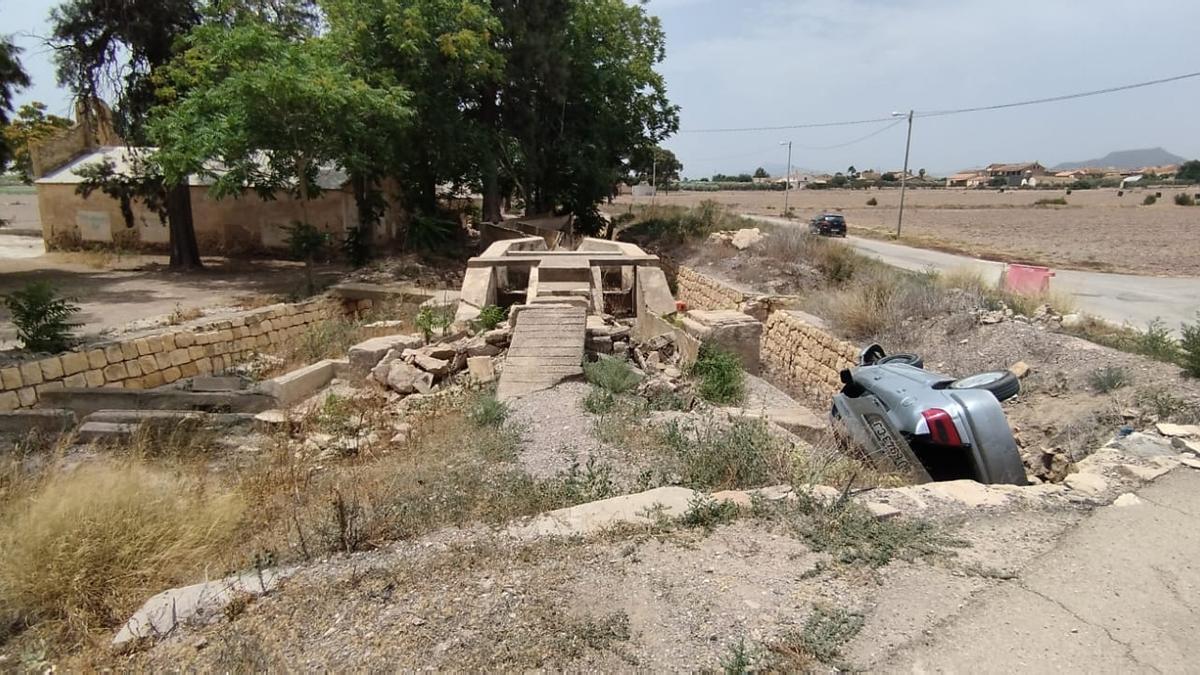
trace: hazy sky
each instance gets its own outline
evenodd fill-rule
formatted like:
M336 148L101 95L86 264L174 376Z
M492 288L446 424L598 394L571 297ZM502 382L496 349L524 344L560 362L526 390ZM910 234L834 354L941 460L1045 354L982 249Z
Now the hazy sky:
M794 165L813 169L898 168L903 160L904 124L859 143L835 149L817 149L849 142L877 130L882 126L718 134L685 133L690 129L781 125L882 117L896 110L932 110L977 106L1077 92L1200 71L1194 28L1200 24L1200 1L1159 0L1151 5L1123 0L649 0L649 10L661 17L667 34L667 60L662 66L673 101L682 106L682 132L668 142L692 176L753 169L760 164L779 171L787 158L779 140L794 141ZM1186 157L1200 157L1200 132L1195 113L1200 107L1200 78L1079 101L916 121L910 166L938 173L1000 161L1040 161L1047 164L1098 157L1112 150L1159 146ZM57 114L69 113L69 96L56 88L49 52L39 44L53 0L0 0L0 33L14 33L35 85L17 95L18 103L42 99Z

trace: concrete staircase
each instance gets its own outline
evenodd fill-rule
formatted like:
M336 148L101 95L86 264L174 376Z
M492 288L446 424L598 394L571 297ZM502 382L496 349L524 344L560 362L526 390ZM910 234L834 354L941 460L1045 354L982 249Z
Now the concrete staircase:
M546 304L526 306L520 309L516 319L516 324L498 388L497 397L502 401L550 388L566 379L581 376L586 336L586 306L574 304Z

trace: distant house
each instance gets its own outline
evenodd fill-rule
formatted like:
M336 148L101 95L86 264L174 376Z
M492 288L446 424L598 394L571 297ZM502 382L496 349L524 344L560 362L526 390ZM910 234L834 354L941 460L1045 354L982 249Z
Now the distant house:
M975 171L962 172L949 176L946 180L946 187L974 188L982 186L987 184L989 177L987 173L981 170L973 170Z
M775 184L782 185L785 183L790 183L789 187L792 189L797 189L805 187L815 179L812 175L801 173L793 173L788 178L783 177L768 179Z
M864 181L876 181L880 180L882 174L874 169L870 169L865 171L860 172L858 178Z
M1024 186L1037 186L1038 178L1047 174L1046 168L1036 161L1031 163L1021 163L1009 164L1001 163L988 165L985 169L990 180L997 178L1004 178L1009 186L1015 187Z

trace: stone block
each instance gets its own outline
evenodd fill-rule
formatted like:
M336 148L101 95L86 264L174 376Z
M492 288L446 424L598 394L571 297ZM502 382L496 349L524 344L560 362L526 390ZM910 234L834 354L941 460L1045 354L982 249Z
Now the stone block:
M8 411L15 410L21 407L20 399L16 391L6 391L0 394L0 411Z
M432 391L433 381L433 375L402 361L395 361L390 364L386 380L388 386L399 394L410 394L415 393L426 394Z
M164 344L161 336L147 336L146 340L150 354L157 354L164 351Z
M125 356L119 344L111 344L106 346L103 348L108 364L119 363L125 360Z
M19 368L24 386L33 386L42 383L43 379L40 363L32 361L20 365Z
M33 386L29 386L18 390L18 397L22 407L32 407L37 403L38 397Z
M752 317L735 310L691 310L682 318L682 326L685 332L703 343L716 345L737 355L746 371L756 375L760 370L760 360L763 324Z
M175 339L175 334L164 334L160 336L163 351L170 352L178 348Z
M139 377L143 374L139 363L136 359L132 361L128 361L123 364L126 370L128 377L133 378Z
M190 332L181 332L174 335L176 348L187 348L196 344L196 339L194 334Z
M86 378L83 373L77 373L65 377L62 381L65 388L84 388L88 387Z
M39 361L39 365L41 369L44 380L56 380L62 378L64 374L62 363L60 358L56 356Z
M156 359L153 355L149 355L140 356L137 361L143 374L148 374L160 370Z
M145 389L151 389L162 386L166 383L165 377L161 371L155 371L143 376L141 380L142 387Z
M157 370L164 370L172 365L169 353L160 351L154 354Z
M324 360L260 383L259 387L262 392L274 398L280 406L286 407L311 396L329 383L336 375L337 364L349 365L346 361Z
M485 384L495 381L496 377L496 373L492 359L488 356L475 356L467 358L467 366L469 374L474 381L481 384Z
M61 432L74 427L76 418L72 411L60 409L43 408L30 410L14 410L0 414L0 433L24 433L35 430L53 432Z
M119 344L122 352L123 360L127 361L136 359L140 354L136 345L134 342L126 341Z
M12 390L22 387L23 382L19 367L0 368L0 385L6 390Z
M199 374L199 369L193 361L180 366L180 371L183 378L193 377Z
M161 373L164 381L169 384L181 379L183 376L181 369L176 366L170 366Z
M115 363L104 368L103 371L104 378L106 382L114 382L126 379L126 378L130 376L124 363Z
M191 359L187 349L181 349L177 348L169 352L169 361L172 366L181 366L189 362Z
M64 382L60 380L61 381L47 382L36 386L35 389L39 397L39 399L43 397L45 393L64 390L65 386Z
M95 369L84 372L84 376L87 387L92 388L102 387L105 383L105 378L102 369Z
M651 524L661 517L671 518L683 515L698 493L686 488L676 487L662 487L640 493L615 497L549 512L536 517L526 524L510 526L509 533L522 538L551 535L564 536L575 536L592 534L622 524Z
M419 335L392 335L373 338L352 346L348 351L348 359L352 372L360 377L364 377L393 349L402 351L406 349L414 349L419 347L424 343Z

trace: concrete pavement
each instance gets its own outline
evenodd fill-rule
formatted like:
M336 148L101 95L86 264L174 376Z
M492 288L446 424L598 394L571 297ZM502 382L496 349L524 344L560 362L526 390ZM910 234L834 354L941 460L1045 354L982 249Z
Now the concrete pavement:
M914 673L945 672L976 673L1048 672L1126 673L1141 672L1194 672L1200 662L1200 554L1200 472L1182 467L1139 491L1133 505L1102 507L1060 540L1053 549L1024 568L1016 581L1003 583L980 596L952 618L934 630L927 642L911 644L881 661L874 669Z
M1170 278L1069 270L1055 270L1055 276L1051 283L1051 289L1072 297L1079 311L1118 323L1128 323L1143 330L1150 321L1160 317L1173 330L1178 331L1179 323L1196 321L1200 306L1200 278ZM916 271L931 269L943 272L966 269L978 272L986 279L998 280L1005 264L975 258L852 236L845 240L861 252L900 268ZM745 217L777 225L804 226L796 221L760 216Z

